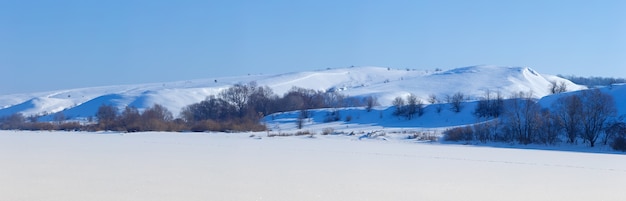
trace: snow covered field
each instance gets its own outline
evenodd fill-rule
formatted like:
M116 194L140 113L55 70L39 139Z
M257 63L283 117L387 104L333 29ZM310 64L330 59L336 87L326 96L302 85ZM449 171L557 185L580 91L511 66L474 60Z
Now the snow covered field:
M140 133L134 134L100 133L0 131L0 200L16 201L25 200L31 201L138 200L370 200L589 200L626 200L626 155L496 148L422 143L409 140L360 140L354 136L277 137L269 138L263 133L253 133L262 138L250 137L251 133L226 134L220 133Z

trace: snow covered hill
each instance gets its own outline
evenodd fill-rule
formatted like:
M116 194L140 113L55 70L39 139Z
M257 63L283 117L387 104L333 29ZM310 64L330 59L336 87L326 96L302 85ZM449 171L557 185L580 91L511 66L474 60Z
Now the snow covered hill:
M0 95L0 116L5 116L20 112L26 116L35 115L46 115L49 120L54 113L61 112L67 117L73 119L82 119L94 115L98 107L104 104L113 105L122 108L126 106L133 106L142 109L157 104L161 104L177 115L184 106L204 100L207 96L217 94L222 90L238 83L246 83L254 81L263 86L268 86L273 89L276 94L282 95L294 86L324 91L335 90L350 96L375 96L383 106L388 106L395 97L407 95L411 93L425 101L429 95L435 95L441 97L459 92L463 93L471 98L479 97L487 91L500 91L504 96L521 91L530 92L538 99L549 94L550 81L565 82L569 90L579 90L585 87L576 85L567 80L555 76L539 74L531 68L523 67L473 66L443 71L436 71L405 69L398 69L379 67L354 67L322 70L306 72L298 72L273 75L252 75L232 77L226 77L163 83L95 87L63 90L26 94Z
M264 122L272 132L295 133L303 130L307 131L320 133L325 129L331 129L335 132L345 133L358 132L386 131L387 132L416 132L429 133L435 136L441 136L441 132L452 127L470 125L483 122L490 119L477 118L474 112L477 105L477 101L469 101L462 103L462 110L458 113L451 110L451 105L446 103L442 104L434 104L425 106L423 115L408 119L393 114L395 109L394 107L382 106L374 108L369 112L363 108L318 109L310 111L309 117L305 121L301 130L297 128L296 120L299 116L299 111L279 113L265 117ZM621 84L610 87L600 88L602 92L610 95L614 98L618 116L622 116L626 117L626 84ZM546 96L538 100L540 105L545 108L549 108L560 97L580 94L582 90ZM341 120L335 121L328 121L327 118L332 113L337 113ZM437 108L441 108L441 112L437 112Z

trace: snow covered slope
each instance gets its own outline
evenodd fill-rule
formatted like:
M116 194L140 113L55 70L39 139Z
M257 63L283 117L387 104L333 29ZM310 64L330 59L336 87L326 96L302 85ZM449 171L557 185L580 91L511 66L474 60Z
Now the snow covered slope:
M624 115L626 118L626 84L619 84L608 87L599 88L600 91L613 97L617 111L619 116ZM566 96L578 94L582 93L582 91L575 91L571 92L565 93L555 95L547 96L538 101L544 107L549 107L561 97Z
M282 95L294 86L324 91L337 90L349 96L365 96L372 95L378 98L381 105L389 105L396 96L405 96L412 93L424 100L431 94L443 97L457 92L461 92L473 98L480 96L486 91L500 91L504 96L521 91L532 92L535 97L540 98L549 94L548 89L551 81L565 82L569 90L576 90L585 88L574 84L567 80L553 76L540 74L527 67L472 66L443 71L434 71L403 69L397 69L378 67L357 67L330 69L306 72L298 72L274 75L252 75L233 77L212 78L199 80L133 85L110 86L64 90L27 94L20 94L0 96L0 116L5 116L20 112L26 116L35 115L46 115L50 116L55 113L62 111L66 117L77 119L93 116L101 104L109 104L122 108L126 106L134 106L141 109L157 104L161 104L177 115L184 106L201 101L208 96L217 94L222 90L238 83L246 83L254 81L263 86L268 86L273 89L276 94Z
M302 129L298 129L296 122L299 116L299 111L286 112L273 114L264 118L264 122L272 132L295 133L303 130L313 132L319 133L326 129L344 133L381 131L390 132L423 132L432 134L439 137L443 131L451 127L470 125L490 120L491 119L478 118L474 113L478 101L463 102L461 112L452 112L450 104L434 104L425 106L423 115L408 119L394 115L395 107L389 107L383 106L374 108L369 112L363 108L346 108L334 109L330 108L311 110L309 114L309 118L305 119ZM600 88L601 92L611 95L614 99L618 117L622 116L626 118L626 84L609 87ZM582 93L582 90L577 91L546 96L538 101L544 108L548 108L561 97ZM339 121L328 121L329 114L338 114ZM438 113L437 108L442 108Z

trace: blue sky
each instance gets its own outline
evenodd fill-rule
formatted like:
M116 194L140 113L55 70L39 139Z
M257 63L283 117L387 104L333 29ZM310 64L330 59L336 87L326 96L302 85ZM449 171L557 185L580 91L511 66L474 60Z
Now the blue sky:
M169 81L262 73L267 74L352 66L376 66L419 69L450 68L484 64L531 67L542 73L590 76L626 77L626 1L578 1L574 0L560 1L453 1L449 0L417 1L235 1L144 1L122 0L101 1L81 0L38 1L0 0L0 74L0 94L6 94L92 86Z

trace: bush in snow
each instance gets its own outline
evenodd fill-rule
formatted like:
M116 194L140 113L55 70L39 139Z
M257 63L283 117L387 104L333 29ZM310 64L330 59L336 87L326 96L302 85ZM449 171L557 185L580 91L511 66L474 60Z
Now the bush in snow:
M330 127L326 128L324 128L322 132L322 135L328 135L334 133L334 129Z
M626 137L623 137L621 136L614 139L611 145L611 147L615 150L626 152Z
M444 132L444 140L449 141L460 141L464 140L466 141L470 141L474 139L474 132L471 126L466 126L464 127L458 127L449 129L445 131Z
M604 138L612 138L611 147L616 150L621 151L625 151L626 153L626 123L622 122L614 122L607 128L605 132L606 137Z

